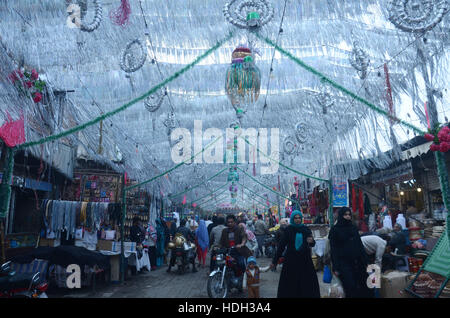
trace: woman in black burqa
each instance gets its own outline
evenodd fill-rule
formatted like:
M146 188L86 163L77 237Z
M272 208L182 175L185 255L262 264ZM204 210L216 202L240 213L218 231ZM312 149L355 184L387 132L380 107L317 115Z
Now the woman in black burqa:
M346 298L368 298L373 297L373 292L368 288L367 284L368 272L367 274L368 257L364 249L357 227L351 222L352 215L349 208L344 207L339 210L337 223L331 229L328 237L329 239L332 264L334 274L339 278L342 283Z
M286 253L279 281L277 298L320 298L320 290L317 275L311 257L311 247L315 246L315 242L313 238L311 230L306 227L303 223L303 216L301 212L297 210L291 214L290 223L285 229L275 255L272 261L271 268L276 268L279 259L286 247Z

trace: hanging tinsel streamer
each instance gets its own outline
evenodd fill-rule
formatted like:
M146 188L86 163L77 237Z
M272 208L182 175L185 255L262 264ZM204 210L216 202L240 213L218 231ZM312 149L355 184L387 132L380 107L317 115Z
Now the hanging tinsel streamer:
M131 7L128 1L129 0L121 0L121 4L118 9L112 10L110 12L110 18L113 23L113 24L118 25L123 27L129 23L129 18L131 14Z

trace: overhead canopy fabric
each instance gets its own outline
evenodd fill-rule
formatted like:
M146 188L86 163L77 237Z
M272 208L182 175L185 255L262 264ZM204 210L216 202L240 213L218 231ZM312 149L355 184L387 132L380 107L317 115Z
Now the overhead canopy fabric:
M414 132L395 123L392 129L388 120L303 69L250 32L236 28L225 20L222 10L225 0L175 0L171 1L129 0L131 11L128 24L122 27L113 24L108 14L120 6L121 1L106 0L101 2L102 17L98 28L91 32L67 27L68 5L88 3L84 21L94 21L96 0L6 1L0 9L1 44L0 48L1 76L4 80L18 66L35 69L53 90L50 104L35 103L18 95L17 90L6 80L2 81L0 124L10 115L18 119L21 111L26 110L26 129L47 136L86 122L118 107L141 95L203 54L232 31L235 36L188 71L167 85L167 96L163 96L161 106L154 112L149 112L142 101L101 123L102 127L95 125L65 139L66 143L79 147L84 155L108 164L141 182L175 166L171 156L172 145L164 121L173 113L174 127L187 128L193 137L194 120L202 120L202 129L217 128L223 132L222 146L226 149L225 129L238 119L225 91L226 72L230 65L233 50L242 43L251 47L255 53L255 64L261 72L261 87L259 99L247 107L242 121L242 128L280 128L279 153L272 154L281 162L300 171L325 179L334 174L354 179L374 167L383 168L393 162L395 153L389 152L395 145L414 137ZM274 18L259 31L260 37L267 38L338 83L384 110L389 111L386 95L386 63L396 116L426 131L424 82L421 76L423 61L416 50L419 43L426 55L429 75L436 92L437 109L442 122L448 108L450 96L445 89L448 85L450 22L448 13L430 32L416 35L398 30L388 19L392 11L387 0L315 1L268 1L274 7ZM223 164L200 164L194 163L176 170L148 185L150 189L167 194L183 191L187 187L205 180L223 168ZM143 67L132 73L124 72L120 65L124 50L134 39L139 39L146 57ZM294 173L281 167L276 174L260 176L261 161L257 156L256 172L259 181L277 187L279 174L282 192L293 190ZM222 175L188 194L188 200L194 200L225 183L227 176ZM364 72L358 72L354 65L362 61L369 65ZM306 137L300 142L296 137L296 128L299 124ZM257 190L262 190L244 176L241 181ZM243 205L251 203L242 191ZM241 166L251 173L252 163ZM133 52L138 56L139 46L133 45ZM27 141L35 140L32 134L27 132ZM212 140L202 140L204 147ZM247 155L246 162L253 160Z

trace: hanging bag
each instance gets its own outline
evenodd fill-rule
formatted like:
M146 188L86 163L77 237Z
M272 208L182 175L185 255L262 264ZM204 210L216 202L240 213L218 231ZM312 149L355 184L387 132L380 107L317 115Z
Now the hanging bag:
M330 269L328 265L325 265L324 267L323 282L328 284L331 283L332 279L332 274Z

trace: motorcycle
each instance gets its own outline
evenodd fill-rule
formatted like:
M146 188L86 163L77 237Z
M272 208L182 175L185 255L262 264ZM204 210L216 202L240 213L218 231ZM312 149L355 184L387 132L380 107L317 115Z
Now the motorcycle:
M191 243L187 242L187 240L181 234L177 233L173 242L170 242L168 246L172 251L175 258L175 264L177 264L177 274L184 274L190 263L192 265L195 258L195 245Z
M0 268L0 298L48 298L45 292L48 288L47 282L41 282L40 277L40 273L38 272L34 274L29 273L19 274L11 270L11 261L3 264Z
M231 255L237 252L234 247L226 249L218 249L213 257L216 263L216 268L210 274L208 279L207 288L208 296L211 298L226 298L229 292L232 288L236 288L239 292L243 292L243 281L244 273L238 264L236 258Z
M274 233L271 233L265 238L264 243L264 252L267 257L272 258L274 257L276 251L277 245L277 243L276 238Z

